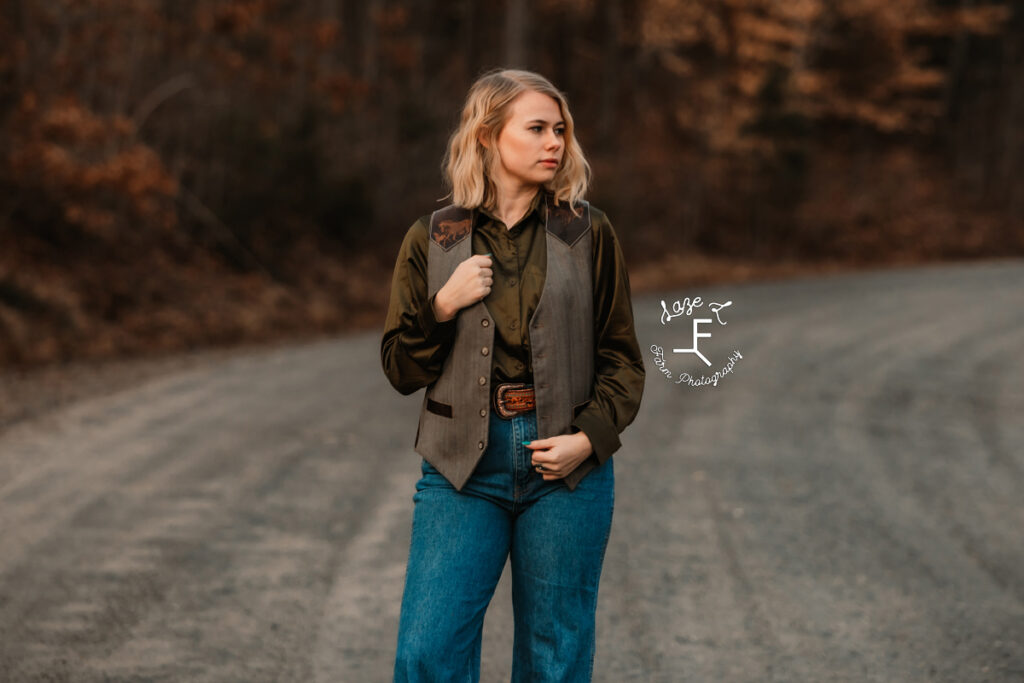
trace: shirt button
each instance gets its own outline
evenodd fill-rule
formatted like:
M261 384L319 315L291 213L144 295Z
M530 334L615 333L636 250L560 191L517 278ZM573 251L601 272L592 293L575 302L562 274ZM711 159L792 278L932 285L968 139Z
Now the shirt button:
M489 354L489 350L486 346L481 349L481 354L485 356L486 356Z
M487 409L480 409L479 413L481 417L487 417Z
M488 327L490 323L489 320L485 319L482 319L481 321L481 325L484 327Z
M478 380L478 383L482 386L486 384L486 379L484 376L480 376Z
M484 448L484 444L483 441L479 441L478 444L478 449L482 450Z

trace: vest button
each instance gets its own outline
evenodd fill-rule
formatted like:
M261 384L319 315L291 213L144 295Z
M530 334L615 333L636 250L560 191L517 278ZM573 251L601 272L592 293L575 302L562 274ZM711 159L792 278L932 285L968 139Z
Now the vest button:
M480 376L478 380L478 383L482 386L486 384L486 379L484 376Z
M483 441L479 441L478 444L478 449L482 450L484 448L484 444Z
M544 358L544 352L537 352L535 355L536 358Z
M514 278L509 280L509 284L510 286L514 286L517 284L517 280Z
M484 408L480 409L479 413L481 417L487 417L487 409L482 409Z
M509 325L511 329L516 329L518 326L518 321L516 320L512 320Z
M486 347L482 347L481 351L482 355L486 356L489 354L489 350L488 347L484 346Z
M484 327L488 327L490 323L489 320L485 319L482 319L481 321L481 325Z

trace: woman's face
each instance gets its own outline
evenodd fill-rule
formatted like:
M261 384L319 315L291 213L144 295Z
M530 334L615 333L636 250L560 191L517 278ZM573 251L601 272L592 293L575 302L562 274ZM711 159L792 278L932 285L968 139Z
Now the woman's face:
M497 149L500 159L492 171L496 183L508 191L513 191L522 187L537 186L552 180L561 164L564 151L565 124L561 116L559 105L551 96L528 90L513 100L509 117L497 138Z

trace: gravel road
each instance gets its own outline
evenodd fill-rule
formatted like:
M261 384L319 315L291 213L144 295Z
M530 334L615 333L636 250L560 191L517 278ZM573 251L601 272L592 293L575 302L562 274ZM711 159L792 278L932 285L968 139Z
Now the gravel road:
M601 587L595 681L899 681L1023 681L1024 667L1024 261L1001 261L709 287L634 298L634 310L649 375L640 415L626 432L616 457L616 510ZM380 367L376 332L281 349L250 351L146 381L12 425L0 435L0 681L388 681L390 676L419 460L411 448L422 393L403 398L388 385ZM485 622L483 681L508 680L513 622L506 571ZM661 304L699 295L706 303L731 301L700 346L713 366L670 349L690 342L686 315L661 324ZM676 384L655 365L651 344L666 347L670 372L712 375L737 350L742 356L714 387Z

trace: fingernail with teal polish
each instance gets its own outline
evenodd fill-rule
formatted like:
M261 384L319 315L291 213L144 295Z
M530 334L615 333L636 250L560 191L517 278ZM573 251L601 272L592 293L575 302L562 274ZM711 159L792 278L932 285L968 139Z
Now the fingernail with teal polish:
M532 442L530 441L522 441L522 445L527 446Z

